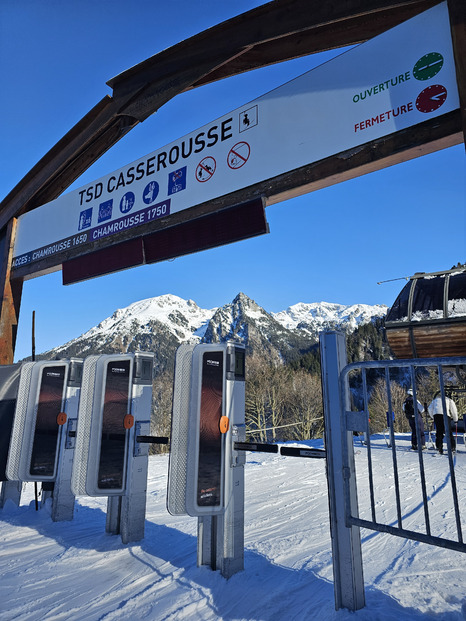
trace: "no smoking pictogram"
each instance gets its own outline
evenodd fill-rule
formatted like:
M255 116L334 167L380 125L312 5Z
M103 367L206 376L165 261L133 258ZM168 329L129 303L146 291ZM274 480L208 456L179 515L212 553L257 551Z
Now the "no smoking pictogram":
M233 146L228 154L227 161L229 167L233 169L238 169L242 167L247 161L249 157L250 153L250 145L246 142L239 142Z
M216 160L212 157L209 156L204 158L198 165L196 169L196 179L200 182L205 182L212 178L216 168Z

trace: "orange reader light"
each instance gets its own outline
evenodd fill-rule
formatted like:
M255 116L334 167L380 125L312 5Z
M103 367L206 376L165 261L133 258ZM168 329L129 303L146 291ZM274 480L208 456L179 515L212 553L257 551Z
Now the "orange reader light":
M229 418L226 416L222 416L220 419L219 424L220 432L223 434L227 433L229 429Z
M134 423L134 419L133 415L129 414L127 414L124 418L123 424L125 429L130 429L133 427Z
M67 421L67 414L63 412L60 412L57 416L57 424L60 426L64 425Z

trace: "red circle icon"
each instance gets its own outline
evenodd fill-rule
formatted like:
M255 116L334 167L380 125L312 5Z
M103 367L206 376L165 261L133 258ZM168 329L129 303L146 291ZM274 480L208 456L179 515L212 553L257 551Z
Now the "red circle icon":
M208 156L203 159L198 165L196 169L196 179L200 182L205 182L211 179L216 169L216 160L212 157Z
M238 169L242 167L247 161L250 155L250 146L247 142L241 141L243 142L239 142L232 147L228 154L227 159L228 166L232 169Z
M424 89L418 96L416 100L416 106L417 110L423 113L429 113L436 110L442 106L447 97L447 91L445 87L437 84L438 85L432 85Z

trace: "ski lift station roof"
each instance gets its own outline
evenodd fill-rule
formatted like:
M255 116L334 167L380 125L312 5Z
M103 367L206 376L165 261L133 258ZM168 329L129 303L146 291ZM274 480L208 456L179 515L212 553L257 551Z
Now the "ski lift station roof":
M411 277L398 296L387 315L385 325L388 342L397 358L423 358L461 356L466 356L466 264L444 272L428 273L417 273Z

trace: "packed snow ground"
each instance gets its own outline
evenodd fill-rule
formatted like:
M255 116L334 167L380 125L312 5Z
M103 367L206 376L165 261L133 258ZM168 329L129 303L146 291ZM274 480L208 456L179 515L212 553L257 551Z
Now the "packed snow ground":
M248 455L246 469L245 570L227 581L209 568L196 566L196 518L170 516L166 510L167 456L150 457L145 538L139 544L122 545L120 537L105 534L106 498L78 498L73 522L53 523L47 510L34 511L33 484L25 484L20 508L8 502L0 514L0 621L117 620L299 620L307 619L357 621L436 619L449 621L466 619L466 578L464 554L363 529L362 533L366 607L354 613L334 609L333 577L328 515L328 500L324 460L302 459L257 453ZM447 458L430 451L424 457L430 515L434 534L453 537L455 526ZM423 524L418 455L408 450L409 438L400 436L396 445L406 527ZM396 518L391 471L391 453L381 435L372 439L377 518L393 524ZM355 441L361 517L369 517L367 505L367 448ZM460 443L454 459L463 527L466 531L466 446ZM321 447L320 442L310 442L310 446Z

